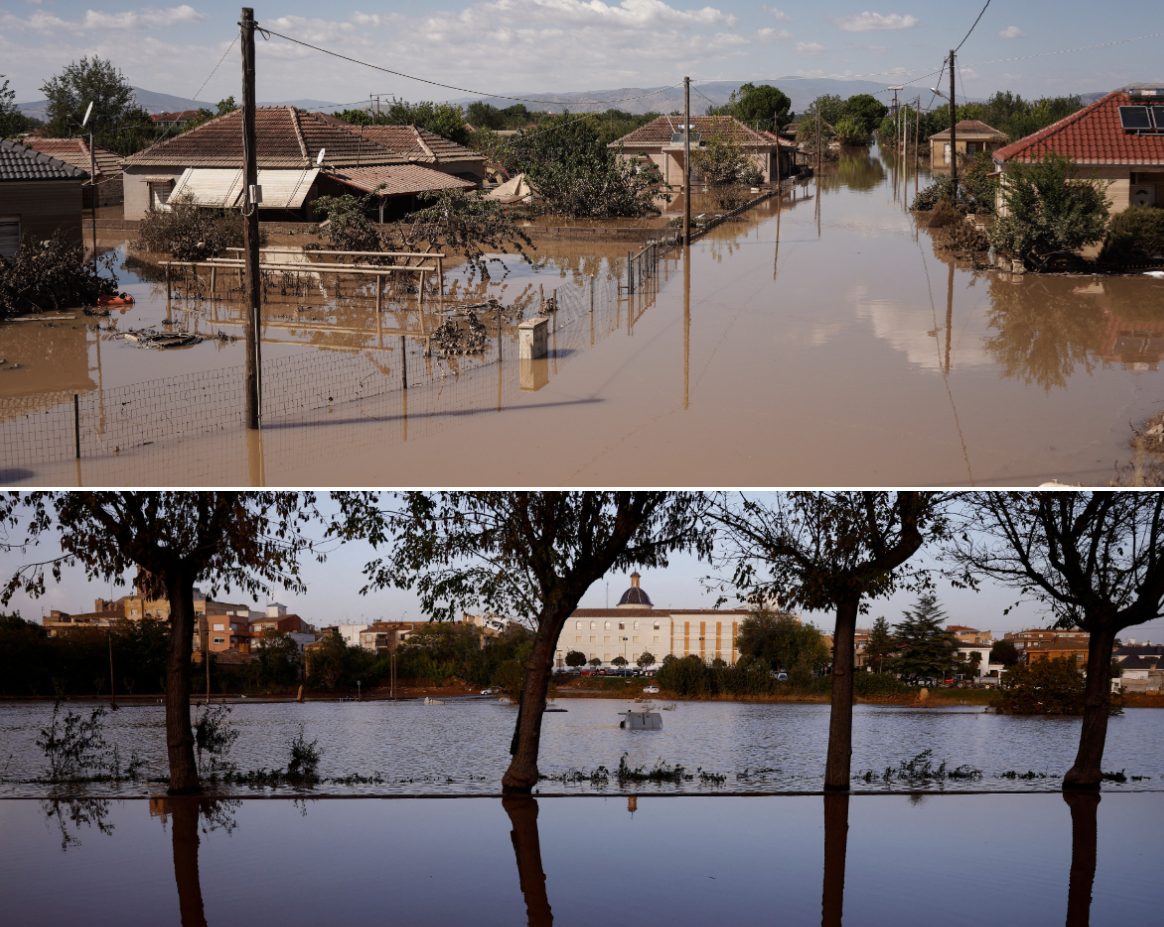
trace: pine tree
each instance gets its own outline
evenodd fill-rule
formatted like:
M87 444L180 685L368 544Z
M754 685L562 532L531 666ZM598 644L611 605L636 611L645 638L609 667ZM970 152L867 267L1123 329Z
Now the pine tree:
M947 617L933 593L926 593L920 596L915 606L905 611L903 618L898 624L896 635L900 655L896 661L896 669L904 679L911 680L928 677L944 677L954 664L957 651L957 644L953 634L942 627Z
M875 673L881 673L887 662L897 652L898 643L892 633L887 620L883 617L878 617L875 621L870 633L865 652L866 660L866 665L871 667Z

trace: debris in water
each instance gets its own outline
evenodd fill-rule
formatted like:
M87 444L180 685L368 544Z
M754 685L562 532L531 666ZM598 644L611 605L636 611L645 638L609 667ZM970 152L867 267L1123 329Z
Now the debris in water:
M128 332L121 335L124 339L141 347L164 349L191 346L202 342L202 336L192 333L179 331L167 332L147 328Z
M484 352L486 341L486 328L473 310L469 309L463 319L453 318L446 319L435 331L432 336L432 343L443 356L480 354Z

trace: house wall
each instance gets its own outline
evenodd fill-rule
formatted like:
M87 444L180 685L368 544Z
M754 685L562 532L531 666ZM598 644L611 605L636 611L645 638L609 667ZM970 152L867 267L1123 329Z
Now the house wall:
M57 231L61 232L67 240L78 245L82 243L82 186L78 179L59 180L13 181L0 183L0 217L19 217L21 239L44 240Z
M646 159L655 165L664 182L677 189L683 189L685 178L683 150L667 151L628 148L622 150L618 156L625 162ZM767 183L771 182L780 156L771 151L758 151L747 155L762 176L762 182ZM698 149L694 145L692 149L693 173L693 181L700 181L695 155Z
M128 220L143 218L149 209L149 185L147 179L170 178L176 183L183 173L183 169L176 168L128 166L123 175L124 218Z
M1006 143L995 140L985 140L973 138L965 139L960 134L957 141L958 159L959 166L965 163L982 151L993 153ZM930 138L931 154L931 167L939 170L950 166L947 155L948 139Z
M668 654L680 658L694 654L709 663L717 657L732 665L739 657L738 645L739 625L749 615L745 612L700 613L688 614L679 612L647 615L629 615L612 608L608 613L582 618L571 616L560 634L555 654L555 666L563 666L566 654L573 649L584 653L588 659L596 657L608 665L616 656L624 656L632 667L643 652L650 652L655 658L657 667Z

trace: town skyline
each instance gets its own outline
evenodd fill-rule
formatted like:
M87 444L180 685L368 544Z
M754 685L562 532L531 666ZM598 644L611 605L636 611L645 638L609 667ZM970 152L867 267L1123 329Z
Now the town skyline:
M698 83L722 80L775 80L785 75L808 78L861 79L912 86L928 97L946 52L961 43L959 78L964 94L982 98L1005 88L1032 97L1096 92L1158 79L1155 34L1136 27L1151 12L1145 0L1114 0L1100 12L1064 17L1062 5L1039 0L1022 4L988 3L973 30L978 3L943 9L906 4L872 10L865 3L833 2L822 8L801 0L754 6L734 0L709 4L638 0L614 2L563 0L437 0L421 10L392 1L372 13L347 0L329 6L321 17L319 7L292 0L274 7L254 6L259 26L395 72L370 69L270 35L257 48L258 95L262 99L328 98L337 103L356 103L377 92L410 100L465 98L466 92L487 95L595 91L675 85L689 74L695 86L693 105L700 106ZM127 6L94 10L78 0L19 0L0 16L0 55L18 103L40 98L39 86L73 60L94 55L113 59L133 86L210 101L238 94L237 5L219 0L163 7ZM136 50L131 59L122 54L128 43Z

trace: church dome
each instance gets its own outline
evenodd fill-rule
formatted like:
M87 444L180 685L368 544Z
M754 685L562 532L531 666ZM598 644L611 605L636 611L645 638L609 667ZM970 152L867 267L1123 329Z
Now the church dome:
M651 608L653 605L650 598L640 585L640 575L636 572L631 574L631 585L623 594L618 603L619 606L642 607Z

